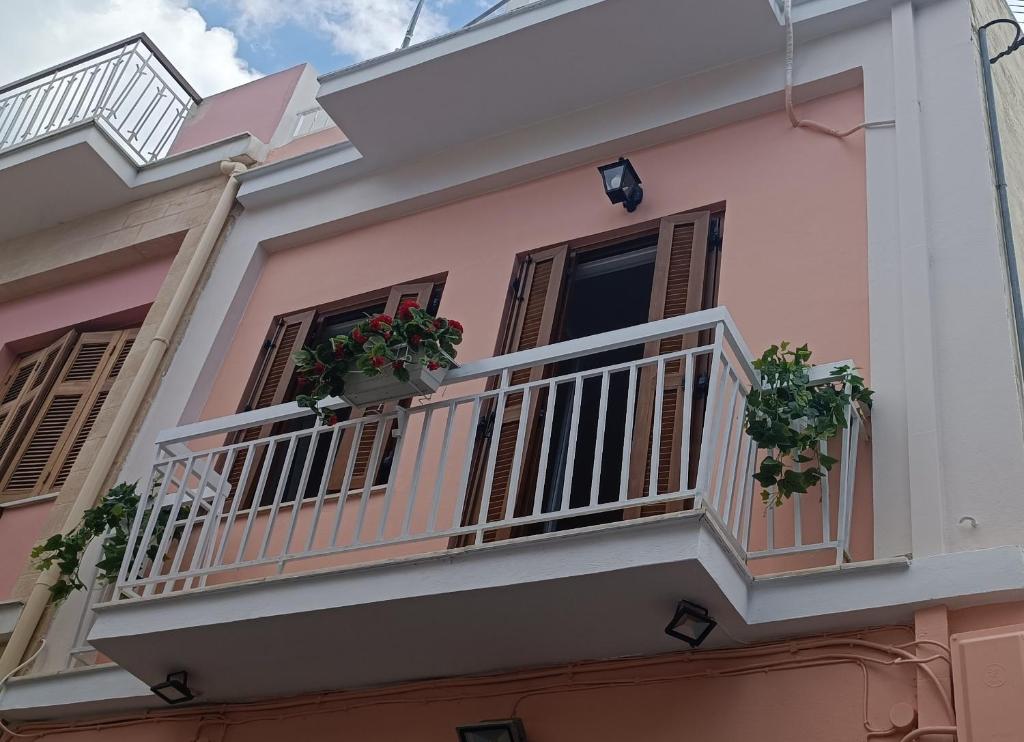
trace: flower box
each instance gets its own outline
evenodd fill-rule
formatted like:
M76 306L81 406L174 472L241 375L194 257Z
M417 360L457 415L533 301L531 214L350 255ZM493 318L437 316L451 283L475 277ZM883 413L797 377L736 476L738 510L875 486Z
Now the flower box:
M443 381L448 369L443 367L433 370L418 364L412 364L407 367L409 374L408 382L398 379L391 370L373 377L358 373L350 373L345 376L344 391L341 396L347 402L354 407L362 407L367 405L419 396L435 393Z

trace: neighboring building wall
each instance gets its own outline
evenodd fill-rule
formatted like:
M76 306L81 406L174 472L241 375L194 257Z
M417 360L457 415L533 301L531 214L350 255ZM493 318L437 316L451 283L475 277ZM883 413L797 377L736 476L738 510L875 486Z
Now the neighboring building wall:
M169 150L170 155L176 154L247 132L266 144L279 147L290 139L296 123L295 114L314 105L314 97L317 86L315 70L306 63L294 67L212 96L204 100L185 123Z
M49 512L36 535L51 534L61 528L111 424L198 243L225 181L217 177L15 240L0 245L0 274L8 280L0 285L0 295L9 300L0 305L0 318L17 320L19 324L3 324L2 339L9 355L28 349L24 344L101 316L131 315L131 320L142 322L141 330L63 487L49 506ZM13 599L27 598L37 577L25 550L16 568L20 572L11 592ZM141 420L149 404L137 411ZM69 283L71 275L79 278L79 283ZM0 518L0 534L4 525Z

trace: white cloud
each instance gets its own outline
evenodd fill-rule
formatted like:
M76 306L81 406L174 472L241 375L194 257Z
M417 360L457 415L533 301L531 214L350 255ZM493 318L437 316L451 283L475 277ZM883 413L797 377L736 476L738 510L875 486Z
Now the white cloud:
M221 0L237 9L239 14L238 31L248 38L268 35L276 25L291 24L317 32L329 38L336 52L362 60L392 51L399 46L404 36L416 4L415 0ZM449 27L446 18L434 8L447 2L427 4L420 16L415 35L416 40L427 39L445 32Z
M231 31L218 27L210 28L200 13L189 7L186 0L19 0L6 0L3 11L4 41L0 48L0 82L11 81L142 31L146 32L199 93L205 96L245 83L259 76L237 53L237 39Z

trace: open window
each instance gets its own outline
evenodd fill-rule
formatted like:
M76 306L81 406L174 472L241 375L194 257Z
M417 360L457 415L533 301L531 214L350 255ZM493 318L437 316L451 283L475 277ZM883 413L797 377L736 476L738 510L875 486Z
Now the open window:
M580 385L578 401L572 385L558 385L552 402L547 387L537 387L521 434L523 393L507 394L499 429L494 429L495 403L485 413L478 437L472 483L462 524L499 521L509 514L520 516L574 508L592 501L596 450L602 450L596 496L600 504L620 499L621 482L626 481L629 499L643 496L651 481L651 448L658 446L657 491L664 493L685 489L696 472L685 471L679 456L684 398L688 392L697 410L703 402L700 389L685 390L681 361L666 363L659 425L655 427L656 381L653 368L641 368L632 402L632 448L625 462L622 443L626 431L629 397L625 374L610 376L603 432L597 424L602 379L589 377ZM497 353L508 353L677 316L716 305L723 211L709 209L670 216L657 221L531 253L518 259L505 323ZM573 359L557 364L518 370L512 375L511 386L672 353L700 342L700 338L680 337ZM617 510L586 518L564 518L527 529L522 533L565 528L664 512L666 503ZM495 458L486 511L481 520L488 454ZM521 534L494 528L483 537L492 540ZM550 426L548 445L541 446L541 431ZM571 432L569 422L573 413L579 417ZM564 486L571 468L571 485ZM490 453L496 435L496 453ZM544 420L550 409L554 419Z
M263 408L292 401L296 398L296 369L293 357L303 346L320 342L334 336L347 333L368 316L380 313L395 314L402 300L413 299L432 312L436 312L443 286L443 277L397 286L277 318L272 325L248 384L239 411ZM338 492L342 486L350 455L355 457L348 487L349 491L362 490L368 476L373 478L373 486L386 482L396 444L390 430L384 431L386 444L373 473L370 461L379 422L371 422L362 427L359 442L353 440L357 428L347 428L330 463L327 439L319 441L313 453L313 471L321 471L330 465L328 492ZM299 495L300 481L296 465L285 472L285 451L278 449L269 465L268 480L273 484L285 476L281 500L290 502ZM315 424L314 418L310 416L274 425L257 426L234 434L229 443L250 442L278 434L298 430ZM338 412L343 421L390 411L399 404L409 404L409 399L401 402L362 408L346 408ZM232 463L229 480L233 490L237 488L246 465L246 450L241 450ZM249 471L260 471L266 448L254 447ZM293 461L305 461L310 443L304 439L293 453ZM252 499L257 477L250 476L242 487L246 503ZM320 477L309 476L303 497L318 485ZM264 498L273 498L278 488L272 484L263 488ZM384 424L393 426L393 419Z

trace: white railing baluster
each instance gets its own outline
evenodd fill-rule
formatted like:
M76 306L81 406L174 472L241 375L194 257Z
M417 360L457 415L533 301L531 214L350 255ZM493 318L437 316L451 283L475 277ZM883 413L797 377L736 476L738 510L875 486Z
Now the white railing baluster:
M601 480L604 444L610 387L610 373L606 369L601 375L600 397L599 401L594 454L591 478L590 505L595 507L598 503Z
M309 442L292 506L292 512L286 537L280 553L282 557L290 553L291 545L298 522L304 500L304 496L311 472L320 435L323 429L317 421L315 428L309 433ZM287 479L288 472L282 472L282 479Z
M830 472L826 472L821 482L821 504L822 526L822 542L831 542L831 517ZM820 454L828 456L828 443L826 439L821 439L818 445Z
M267 553L282 502L293 460L298 438L297 434L288 437L288 444L283 465L277 475L278 479L273 501L267 519L267 523L258 553L257 560L263 560L267 557Z
M465 455L458 490L458 497L456 507L453 516L452 527L455 528L459 526L464 514L465 505L467 501L470 484L470 477L473 461L471 455ZM471 416L468 431L468 439L467 448L470 452L474 449L480 422L480 418L482 398L478 395L473 399Z
M256 487L249 505L249 510L240 540L237 553L234 561L239 562L243 561L249 538L252 532L272 464L277 448L278 438L273 438L267 446Z
M476 522L481 525L487 523L494 482L494 476L503 425L509 379L509 374L506 370L501 376L498 395L494 402L495 405L491 424L491 437L489 442L485 473L480 500L478 517Z
M553 429L557 391L557 384L554 380L547 385L547 399L538 468L537 479L534 495L534 506L532 510L532 515L537 515L542 512L549 454Z
M445 474L447 470L447 463L458 403L454 401L449 404L443 439L439 457L437 472L430 513L428 518L427 531L432 533L435 529L439 513L441 496Z
M380 414L377 418L377 424L365 475L364 480L353 540L355 544L362 543L362 533L374 483L384 447L385 436L389 427L390 418Z
M434 408L429 408L424 414L413 470L412 479L409 489L408 502L402 527L402 536L408 536L415 504L417 499L420 481L422 474L424 457L427 447Z
M513 516L518 495L522 464L532 399L532 387L526 387L522 393L521 406L515 445L506 495L505 510L503 520L510 520Z
M330 545L336 546L342 522L343 515L353 478L358 450L366 425L366 417L360 417L357 421L353 431L352 439L346 461L346 465L335 512L335 518L331 533ZM329 462L327 466L333 466L333 462Z
M234 489L232 501L227 520L221 527L222 531L220 542L209 566L215 566L221 564L227 544L234 527L238 512L245 497L245 493L249 483L249 477L255 455L256 443L244 447L244 457L239 479ZM230 476L230 469L226 468L222 474L226 481Z
M662 356L656 363L656 372L655 395L652 414L653 426L650 448L650 465L648 491L648 497L655 497L658 493L658 482L660 470L660 452L664 407L665 360Z
M571 506L571 494L574 476L577 443L582 397L582 386L583 378L581 374L577 374L574 380L569 432L561 498L561 512L567 512Z
M701 445L698 462L697 489L694 506L700 508L704 503L710 481L710 471L715 451L714 441L717 434L717 408L721 382L718 376L724 374L725 359L722 353L724 326L720 324L715 327L715 338L711 354L711 362L708 374L709 386L705 409L705 416L701 439Z
M629 374L627 387L626 410L623 439L620 480L618 501L623 503L627 501L628 497L632 451L632 444L634 432L638 368L637 364L631 364L629 368Z
M331 432L331 436L323 471L314 504L314 511L305 549L307 552L312 550L315 542L315 537L319 527L319 522L324 505L334 462L336 458L342 436L343 426L334 425Z
M714 494L710 503L721 516L721 504L722 490L726 472L735 413L735 406L740 392L740 381L731 368L726 366L726 378L732 391L722 395L723 403L728 397L728 402L723 405L722 417L725 421L725 426L718 457L718 464ZM711 440L713 447L718 448L718 440Z
M397 439L386 485L381 515L379 521L377 540L383 541L387 521L389 516L394 493L396 480L400 467L408 423L408 415L403 408L399 408L398 417L395 422L396 432L392 435L396 435Z

